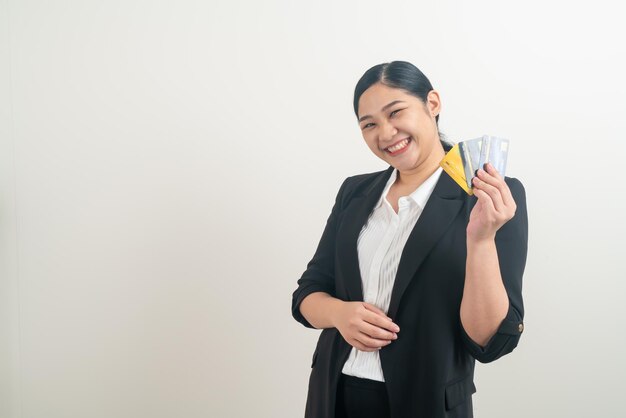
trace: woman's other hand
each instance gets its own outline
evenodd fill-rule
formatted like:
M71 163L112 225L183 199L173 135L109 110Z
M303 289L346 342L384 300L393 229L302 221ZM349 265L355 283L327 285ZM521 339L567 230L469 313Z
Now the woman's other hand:
M339 331L345 340L352 346L361 351L366 351L370 352L375 351L389 344L397 338L397 334L400 329L382 310L371 304L364 302L343 302L337 311L335 318L335 326Z
M474 194L478 200L471 212L467 228L467 239L476 242L486 240L493 240L497 230L514 216L516 209L516 205L509 188L504 179L490 163L487 163L485 169L481 169L477 170L477 176L472 180Z

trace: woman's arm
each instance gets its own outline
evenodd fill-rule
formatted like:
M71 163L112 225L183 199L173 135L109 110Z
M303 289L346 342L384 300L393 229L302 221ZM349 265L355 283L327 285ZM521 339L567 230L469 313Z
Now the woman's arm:
M336 328L347 342L352 346L362 351L375 351L397 339L397 333L400 329L382 310L371 304L359 301L353 302L344 301L322 292L316 292L308 295L300 304L300 311L307 321L316 328Z
M345 340L354 347L362 351L374 351L396 339L399 328L381 309L365 302L344 301L335 297L335 247L338 215L342 206L343 196L350 177L343 182L338 192L332 209L313 258L309 262L306 269L298 281L298 287L292 295L292 316L307 328L337 328Z
M330 328L335 327L333 319L337 316L337 312L342 301L324 292L314 292L305 297L305 298L300 305L300 312L309 323L314 327L318 329Z
M467 229L467 254L465 283L460 313L462 329L466 342L472 353L479 361L485 362L492 361L510 351L516 346L523 328L522 320L523 314L521 291L522 276L526 259L527 243L527 216L524 190L520 182L511 178L511 185L515 191L515 199L508 185L492 166L488 164L487 171L479 170L478 179L474 179L474 191L478 200L472 211Z
M494 237L483 241L467 242L467 254L465 282L460 312L462 324L468 334L477 344L484 347L494 334L505 317L509 308L509 302L507 293L502 281L498 261L498 256Z

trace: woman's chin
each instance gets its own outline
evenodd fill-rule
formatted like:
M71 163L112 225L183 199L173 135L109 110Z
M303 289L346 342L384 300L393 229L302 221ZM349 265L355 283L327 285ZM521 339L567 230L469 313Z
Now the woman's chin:
M407 155L400 158L387 158L386 161L391 165L401 171L408 171L413 169L418 166L418 155Z

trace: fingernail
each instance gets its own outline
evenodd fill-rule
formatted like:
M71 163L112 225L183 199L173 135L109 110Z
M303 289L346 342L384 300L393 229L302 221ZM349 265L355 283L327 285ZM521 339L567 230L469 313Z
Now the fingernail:
M486 172L488 169L489 163L487 162L488 163L484 163L483 168Z
M474 176L477 176L478 174L478 170L480 169L476 169L474 173Z

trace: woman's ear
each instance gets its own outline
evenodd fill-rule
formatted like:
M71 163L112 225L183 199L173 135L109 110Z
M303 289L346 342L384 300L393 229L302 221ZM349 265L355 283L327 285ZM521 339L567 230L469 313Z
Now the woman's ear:
M427 107L430 113L433 118L440 114L441 107L441 103L439 95L437 91L433 89L428 93L427 98Z

